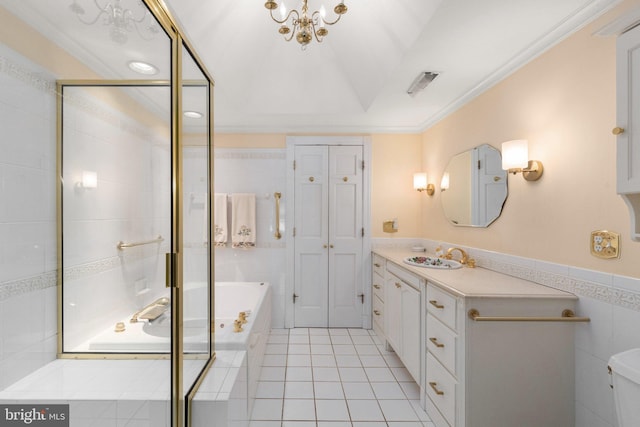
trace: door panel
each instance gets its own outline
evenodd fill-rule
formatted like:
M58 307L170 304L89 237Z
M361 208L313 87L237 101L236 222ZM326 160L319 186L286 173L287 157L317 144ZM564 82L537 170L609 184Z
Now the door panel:
M360 289L358 285L357 257L351 253L335 253L330 256L333 264L330 269L331 273L329 283L329 327L362 327L361 313L362 309L362 303L360 297L358 296Z
M359 295L363 293L362 270L362 146L331 146L329 152L329 172L330 176L329 201L329 241L330 245L329 258L329 327L362 327L363 300Z
M326 220L328 213L328 197L326 181L328 147L324 146L295 147L296 168L294 176L295 182L295 255L294 292L298 297L294 307L295 323L296 327L323 326L328 325L328 300L327 296L328 268L328 225Z

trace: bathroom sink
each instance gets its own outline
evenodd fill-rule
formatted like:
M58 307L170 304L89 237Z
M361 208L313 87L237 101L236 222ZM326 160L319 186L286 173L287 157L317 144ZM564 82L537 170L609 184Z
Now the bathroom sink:
M427 268L438 269L457 269L462 267L461 263L453 260L449 260L440 258L436 258L421 256L411 256L413 257L408 257L403 260L406 264L414 266Z

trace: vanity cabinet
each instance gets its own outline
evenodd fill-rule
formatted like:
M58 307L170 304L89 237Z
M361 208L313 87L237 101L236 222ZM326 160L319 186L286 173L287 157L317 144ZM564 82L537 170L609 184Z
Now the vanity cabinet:
M617 192L622 196L629 208L631 219L631 238L640 241L640 93L638 89L640 85L640 27L636 27L617 37L617 46L616 81L617 87L616 100L617 118L617 126L613 131L617 136Z
M373 329L380 338L385 337L384 324L384 317L385 309L384 307L385 259L373 253L372 260L372 320Z
M392 263L388 262L386 266L384 290L385 315L384 320L384 336L388 343L394 350L416 382L420 385L421 343L422 319L421 314L421 294L420 290L424 282L418 277Z
M436 427L509 427L574 426L573 390L574 382L573 325L565 323L510 321L496 321L478 322L469 317L468 310L475 309L483 316L556 317L565 309L573 309L575 298L535 298L461 297L431 283L426 284L426 363L424 383L426 392L425 408Z

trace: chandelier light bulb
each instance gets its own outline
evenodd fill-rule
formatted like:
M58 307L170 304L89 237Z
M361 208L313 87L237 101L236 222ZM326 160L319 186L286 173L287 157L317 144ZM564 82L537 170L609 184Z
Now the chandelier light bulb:
M285 20L287 16L287 10L285 4L284 6L284 2L283 1L280 5L279 10L281 16L281 20Z

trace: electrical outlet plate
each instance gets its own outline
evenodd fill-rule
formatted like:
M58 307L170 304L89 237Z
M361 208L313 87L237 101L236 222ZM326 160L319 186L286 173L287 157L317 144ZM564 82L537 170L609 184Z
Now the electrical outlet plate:
M600 230L591 232L590 246L591 254L597 257L606 259L619 258L619 234L605 230Z

